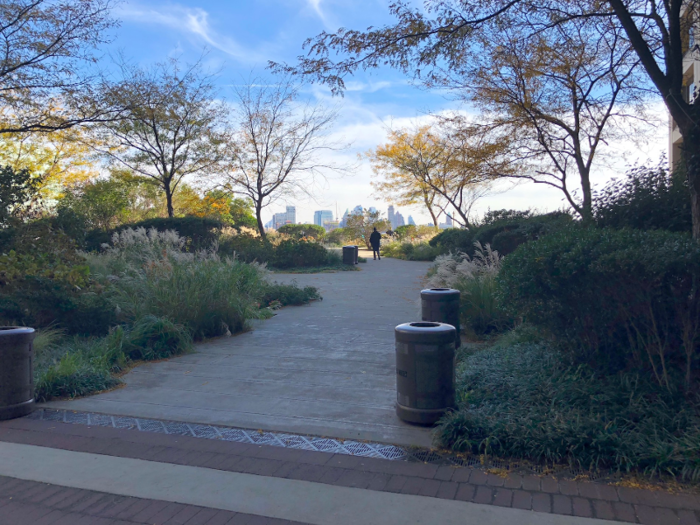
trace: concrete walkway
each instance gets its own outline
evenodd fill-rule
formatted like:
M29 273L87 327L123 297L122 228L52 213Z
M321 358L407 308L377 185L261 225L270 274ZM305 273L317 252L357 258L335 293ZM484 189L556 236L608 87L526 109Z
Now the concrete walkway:
M533 512L510 508L414 495L389 493L289 479L223 471L215 469L93 454L20 444L0 443L0 474L9 477L128 497L190 505L210 509L274 518L315 525L397 525L438 523L442 525L501 525L505 523L524 525L614 525L611 521Z
M198 345L196 353L162 362L143 364L123 377L127 387L87 398L49 403L48 407L139 417L282 431L425 447L431 444L430 430L402 423L394 413L395 390L394 325L419 319L419 294L429 263L410 262L393 259L372 260L368 251L369 262L360 265L362 271L319 274L273 275L273 279L282 282L297 281L300 286L313 285L320 289L324 299L307 306L284 308L272 319L255 323L254 331L227 338L220 338Z
M505 477L476 468L393 461L214 439L24 418L0 423L0 525L408 525L444 524L475 525L598 525L626 522L653 525L699 525L700 498L693 493L673 493L540 476L512 474Z

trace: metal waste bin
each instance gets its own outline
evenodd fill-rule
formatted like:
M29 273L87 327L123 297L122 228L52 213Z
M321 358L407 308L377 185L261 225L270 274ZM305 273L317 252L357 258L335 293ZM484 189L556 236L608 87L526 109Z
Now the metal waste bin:
M460 328L460 291L455 289L443 288L433 288L421 290L421 319L424 321L444 323L454 326L456 330L455 343L457 348L461 347Z
M355 250L354 259L354 263L357 264L359 263L359 246L357 245L354 246Z
M343 246L342 251L342 260L343 264L347 264L351 265L356 264L355 259L355 246Z
M400 419L412 423L431 425L438 421L447 410L455 406L455 327L448 324L428 322L415 322L398 325L395 329L397 394L396 413Z
M0 327L0 421L24 416L32 412L34 407L33 360L33 347L32 343L35 336L35 329L23 327Z

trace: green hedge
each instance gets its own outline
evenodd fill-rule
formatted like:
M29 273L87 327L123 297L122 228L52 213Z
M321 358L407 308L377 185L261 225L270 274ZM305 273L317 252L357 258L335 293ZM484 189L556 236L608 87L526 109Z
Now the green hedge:
M501 301L510 311L552 334L577 360L608 372L631 368L645 370L670 390L683 383L687 389L697 382L700 330L700 245L685 234L657 231L623 230L571 227L521 246L504 260L498 277Z
M284 269L306 267L322 267L336 261L327 249L318 243L310 241L289 239L275 244L264 241L260 238L247 235L238 235L225 238L220 241L219 250L221 254L234 256L245 262L252 262L267 263L271 268Z
M171 230L175 231L182 237L187 238L186 247L188 251L196 251L210 248L218 239L222 230L227 225L223 222L214 219L189 216L184 217L166 218L156 218L144 220L136 223L122 225L109 231L93 230L86 235L85 248L89 251L99 250L103 244L109 244L114 233L129 229L145 228L147 230L154 228L160 232Z
M571 216L562 212L556 212L540 215L534 215L527 211L523 212L508 210L490 211L484 218L481 224L469 230L454 228L444 230L430 241L430 245L438 249L441 254L464 252L473 257L475 243L479 242L483 245L490 244L492 248L502 255L507 255L516 250L518 246L526 242L537 239L549 233L564 227L572 222Z

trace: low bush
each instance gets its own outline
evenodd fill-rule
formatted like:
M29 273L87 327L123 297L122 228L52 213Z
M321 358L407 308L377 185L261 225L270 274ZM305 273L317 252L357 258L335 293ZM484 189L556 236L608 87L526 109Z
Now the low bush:
M476 335L483 335L502 331L512 326L513 320L501 306L498 300L496 279L501 263L501 256L487 245L483 247L477 242L474 257L462 253L454 255L443 255L436 258L428 283L429 287L439 288L443 287L456 289L460 291L460 313L462 327Z
M320 240L324 238L326 231L324 227L314 224L285 224L278 229L278 233L288 236L296 240L307 239Z
M381 248L381 254L384 256L413 261L433 261L439 253L438 249L428 244L428 242L416 242L418 243L394 241L384 244Z
M518 341L518 337L508 337L509 340L466 356L458 368L457 377L458 409L443 418L436 433L439 444L457 451L531 460L551 464L565 464L590 470L609 469L627 472L635 470L651 475L666 474L693 481L700 479L700 420L697 409L682 396L673 395L646 377L630 372L604 376L585 365L570 367L558 351L546 342Z
M45 223L25 227L16 232L10 251L0 254L0 319L3 323L42 327L57 324L67 329L69 333L88 335L104 335L116 319L115 306L107 289L90 279L89 268L85 259L76 249L75 243L62 232L53 230Z
M341 246L348 242L350 235L350 233L343 228L336 228L326 234L323 240L325 244L332 246Z
M648 372L657 382L672 392L682 384L687 390L696 385L700 344L700 246L686 234L657 231L623 230L571 227L520 247L505 259L498 277L501 301L511 312L553 335L578 363L586 363L609 374L628 368Z
M262 290L263 294L260 303L262 307L297 305L303 305L315 300L321 299L318 289L312 286L300 287L295 283L288 285L288 284L272 283L266 283Z
M277 269L304 268L333 266L340 263L335 253L314 241L289 239L275 239L275 242L269 241L264 241L260 238L245 234L224 236L219 242L219 253L224 255L233 256L242 261L249 262L267 263L271 267Z
M438 235L430 240L430 244L442 254L463 252L473 257L475 243L487 244L504 256L510 254L522 244L531 240L535 240L569 225L572 221L571 215L561 212L555 212L537 215L529 211L498 210L488 212L480 224L468 230L452 228L444 230Z
M328 261L328 250L321 245L314 242L304 241L284 240L274 247L272 258L268 261L270 266L281 269L300 267L304 267L325 266Z

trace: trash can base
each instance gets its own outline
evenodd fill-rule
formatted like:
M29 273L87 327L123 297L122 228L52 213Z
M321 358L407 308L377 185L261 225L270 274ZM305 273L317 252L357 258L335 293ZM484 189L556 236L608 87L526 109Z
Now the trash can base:
M29 400L15 405L7 406L0 407L0 420L7 420L22 417L30 414L34 410L35 406L35 402L34 398Z
M423 425L433 425L451 408L427 409L417 409L404 406L397 403L396 406L396 413L399 418L405 422Z

